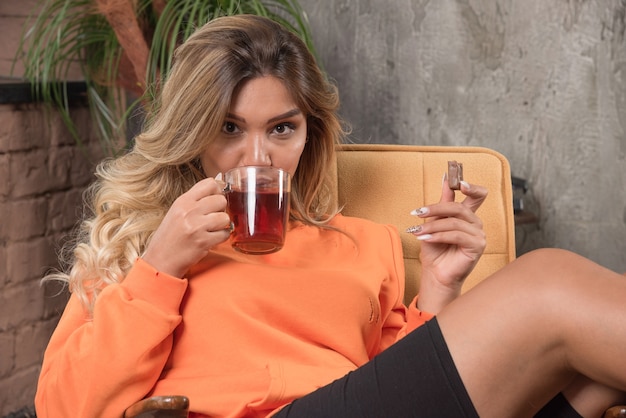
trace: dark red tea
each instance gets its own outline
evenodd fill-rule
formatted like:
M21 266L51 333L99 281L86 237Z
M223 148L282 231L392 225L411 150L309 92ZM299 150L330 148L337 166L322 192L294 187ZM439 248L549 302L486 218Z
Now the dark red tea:
M228 207L228 212L234 225L234 229L231 236L232 244L235 249L242 252L259 254L276 252L282 248L284 240L289 208L289 192L280 193L276 190L258 191L254 193L233 190L227 193Z

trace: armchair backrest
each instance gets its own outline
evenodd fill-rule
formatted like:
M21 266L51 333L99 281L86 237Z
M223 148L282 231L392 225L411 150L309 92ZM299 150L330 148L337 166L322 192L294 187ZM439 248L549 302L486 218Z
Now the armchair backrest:
M463 163L465 180L471 183L483 185L489 190L489 195L477 213L482 219L487 237L487 246L484 254L463 287L465 291L515 258L514 215L510 167L506 158L498 152L485 148L473 147L350 144L340 146L337 158L337 197L345 215L366 218L377 222L395 225L400 232L404 255L406 275L406 285L405 302L409 302L418 291L420 278L419 241L412 235L404 232L407 227L421 223L421 219L410 215L411 210L440 201L442 175L447 171L447 161L455 160ZM457 191L457 199L462 199L462 195Z

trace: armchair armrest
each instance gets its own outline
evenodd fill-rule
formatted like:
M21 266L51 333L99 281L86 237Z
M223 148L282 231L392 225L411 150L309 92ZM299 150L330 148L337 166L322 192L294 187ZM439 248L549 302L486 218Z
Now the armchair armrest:
M620 405L609 408L606 412L603 417L604 418L626 418L626 405Z
M124 413L124 418L187 418L189 410L189 400L186 396L178 395L170 396L157 396L146 398L135 403L126 409Z

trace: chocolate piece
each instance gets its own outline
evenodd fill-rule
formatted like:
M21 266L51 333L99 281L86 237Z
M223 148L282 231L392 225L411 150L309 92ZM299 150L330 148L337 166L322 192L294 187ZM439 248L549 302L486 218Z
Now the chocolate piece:
M450 189L455 190L460 190L460 183L463 179L463 164L456 161L448 161L448 182Z

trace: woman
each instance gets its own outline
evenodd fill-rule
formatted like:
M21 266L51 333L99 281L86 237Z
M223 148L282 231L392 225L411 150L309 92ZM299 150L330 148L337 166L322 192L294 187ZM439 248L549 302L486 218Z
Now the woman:
M464 202L456 204L444 178L441 201L414 212L429 221L413 232L422 242L423 275L419 297L405 308L401 244L394 228L343 216L328 196L334 149L344 136L337 115L338 95L326 81L301 40L265 17L241 16L215 19L200 29L176 52L175 64L145 129L128 155L102 163L91 191L92 216L84 220L68 273L49 277L69 282L72 296L45 353L36 399L38 417L119 417L127 406L148 395L183 393L190 397L193 416L479 416L489 417L569 414L591 416L624 397L626 389L626 332L626 282L619 276L567 251L545 250L523 256L460 298L460 287L486 246L481 224L474 212L488 193L480 186L463 183ZM293 174L290 222L284 249L274 254L252 257L235 252L228 243L230 221L217 174L241 165L273 165Z

